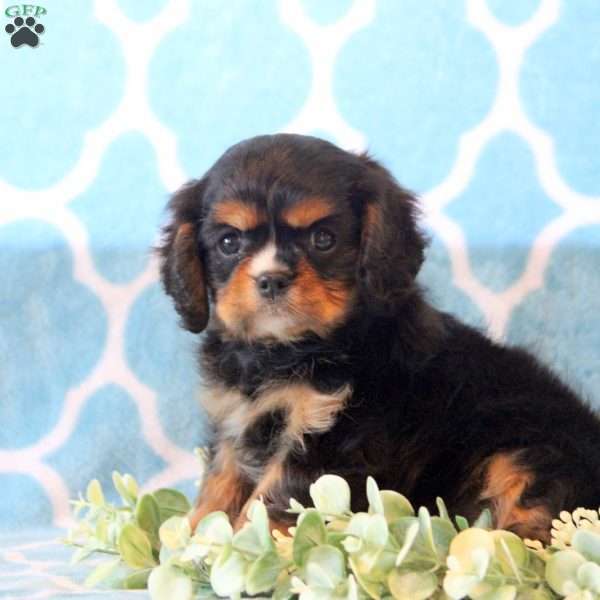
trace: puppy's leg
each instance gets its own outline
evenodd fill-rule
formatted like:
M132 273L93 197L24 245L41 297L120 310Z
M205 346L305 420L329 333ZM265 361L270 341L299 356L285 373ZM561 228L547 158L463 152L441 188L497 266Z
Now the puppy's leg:
M223 511L227 513L233 524L238 517L241 509L249 494L249 485L240 474L236 463L233 449L228 444L223 444L218 450L211 465L208 473L204 481L195 507L189 515L190 524L194 530L199 521L210 512L217 511Z
M494 454L488 461L485 468L484 485L479 499L489 506L493 514L495 527L510 530L523 537L549 542L552 514L549 508L550 498L542 498L532 499L527 493L535 483L535 474L523 462L519 451Z
M276 488L280 486L283 478L284 470L282 459L276 457L267 465L261 478L249 497L247 499L234 523L234 530L241 528L248 518L248 511L253 501L262 498L269 505L269 499ZM287 535L287 525L274 519L270 519L270 530L276 529Z

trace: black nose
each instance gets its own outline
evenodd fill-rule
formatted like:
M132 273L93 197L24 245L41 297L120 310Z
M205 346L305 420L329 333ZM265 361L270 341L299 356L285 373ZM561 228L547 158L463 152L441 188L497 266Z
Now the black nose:
M263 297L273 299L286 291L290 284L292 278L289 274L281 272L267 272L259 276L256 281L259 293Z

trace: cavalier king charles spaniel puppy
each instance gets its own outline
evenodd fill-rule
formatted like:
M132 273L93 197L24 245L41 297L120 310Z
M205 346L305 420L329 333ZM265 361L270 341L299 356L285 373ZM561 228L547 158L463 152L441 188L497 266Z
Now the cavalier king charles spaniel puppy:
M202 333L200 363L206 387L201 399L214 428L209 464L198 502L190 518L193 526L210 511L224 510L237 528L243 524L250 501L261 496L267 505L272 527L285 530L295 519L286 512L291 497L310 505L309 484L325 473L340 474L352 488L353 511L366 509L365 478L373 475L381 488L401 491L415 504L434 508L436 496L443 496L450 510L473 520L485 506L491 510L496 527L509 529L525 537L548 540L551 518L563 510L600 504L600 420L576 394L526 350L499 344L429 304L415 279L424 258L425 238L416 223L416 200L383 166L365 154L347 152L326 141L303 135L281 134L255 137L232 146L201 179L188 182L169 202L170 220L159 248L162 281L187 331Z

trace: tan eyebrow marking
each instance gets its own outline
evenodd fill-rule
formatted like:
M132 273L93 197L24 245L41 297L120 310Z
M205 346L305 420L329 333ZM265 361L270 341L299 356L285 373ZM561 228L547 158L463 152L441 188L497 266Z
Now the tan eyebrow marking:
M296 228L306 228L310 226L314 223L333 214L334 208L331 202L322 198L316 197L312 197L300 201L283 211L282 216L283 220L290 226Z
M212 211L213 217L217 223L225 224L240 230L245 231L254 229L267 221L266 216L260 212L256 206L237 200L225 200L216 204Z

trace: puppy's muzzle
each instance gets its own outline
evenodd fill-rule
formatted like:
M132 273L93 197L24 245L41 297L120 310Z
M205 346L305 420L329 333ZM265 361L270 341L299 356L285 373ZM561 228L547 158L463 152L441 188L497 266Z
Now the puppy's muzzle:
M260 296L266 299L273 300L283 295L291 285L293 278L293 276L289 273L281 271L272 271L270 272L264 272L256 278L256 284Z

